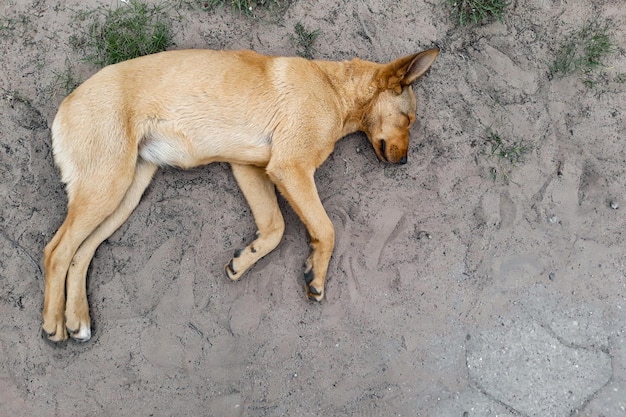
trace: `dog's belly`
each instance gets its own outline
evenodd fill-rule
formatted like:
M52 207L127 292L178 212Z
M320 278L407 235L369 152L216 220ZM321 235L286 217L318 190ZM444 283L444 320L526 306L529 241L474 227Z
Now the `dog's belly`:
M183 168L190 168L215 162L228 162L261 166L266 166L269 161L271 152L271 140L269 135L248 134L227 129L206 128L201 131L175 129L163 122L159 128L151 129L144 137L140 143L139 154L143 159L161 166L173 166Z

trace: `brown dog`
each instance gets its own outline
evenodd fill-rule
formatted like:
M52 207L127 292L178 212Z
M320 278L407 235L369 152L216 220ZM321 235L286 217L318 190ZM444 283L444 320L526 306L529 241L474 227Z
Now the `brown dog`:
M91 336L89 310L86 293L86 275L89 264L98 246L123 224L134 209L159 166L194 167L216 161L230 162L235 177L252 211L258 230L256 238L249 246L237 251L225 268L229 279L237 280L256 262L275 248L281 240L285 225L276 200L275 187L281 192L304 223L310 236L312 250L305 267L306 292L309 298L319 301L323 298L327 269L334 245L334 229L320 201L314 181L314 172L329 156L338 140L354 131L365 131L380 160L398 164L406 164L410 128L415 119L416 99L411 84L426 72L438 55L438 49L432 49L382 65L357 59L347 62L311 61L299 58L269 57L250 51L185 50L164 52L105 67L80 86L62 102L52 127L54 157L66 187L69 201L67 217L46 248L44 262L46 280L42 327L50 340L61 341L67 339L67 331L76 341L87 341Z

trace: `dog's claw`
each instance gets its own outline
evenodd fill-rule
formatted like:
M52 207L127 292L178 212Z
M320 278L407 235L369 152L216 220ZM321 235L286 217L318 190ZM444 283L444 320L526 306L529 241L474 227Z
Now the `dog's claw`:
M313 270L311 269L307 271L305 271L304 276L305 281L308 286L313 280L314 278Z
M61 316L57 316L47 319L47 321L45 317L42 325L42 329L43 333L48 340L54 342L61 342L67 340L67 331L65 327L64 318Z
M312 283L315 278L314 270L313 269L308 262L305 265L304 279L306 284L305 289L307 293L307 296L310 300L318 302L322 300L323 296L323 287L321 290L315 287Z
M226 275L230 280L235 281L239 279L239 276L237 276L237 273L234 268L234 259L230 259L232 260L224 267Z
M314 287L315 286L309 285L308 289L310 290L308 291L314 295L321 295L321 292Z
M70 337L77 342L83 343L89 341L91 338L91 330L89 326L85 325L81 325L79 329L73 330L68 328L67 330L69 334Z
M50 346L56 348L62 347L65 340L66 339L58 339L54 336L56 336L56 331L53 335L49 333L43 329L41 331L41 336L44 341Z
M59 332L58 330L52 331L54 332L49 332L42 328L42 337L43 337L51 342L52 342L56 343L65 341L67 339L67 335L65 331L65 330Z
M312 301L320 302L323 298L323 290L319 290L313 286L308 284L306 288L307 292L307 297Z
M50 339L55 336L56 332L50 333L49 333L44 329L42 327L41 332L41 334L42 338L49 339Z
M324 293L323 289L319 289L314 286L310 283L313 281L312 280L308 281L306 286L305 286L308 298L313 301L320 302L323 298L323 293Z

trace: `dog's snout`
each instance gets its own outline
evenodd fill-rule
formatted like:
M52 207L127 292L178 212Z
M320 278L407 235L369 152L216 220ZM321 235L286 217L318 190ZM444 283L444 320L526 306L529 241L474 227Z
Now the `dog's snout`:
M406 164L408 158L406 150L402 150L400 146L394 142L389 143L384 139L379 139L376 151L377 155L381 161L388 162L394 164Z

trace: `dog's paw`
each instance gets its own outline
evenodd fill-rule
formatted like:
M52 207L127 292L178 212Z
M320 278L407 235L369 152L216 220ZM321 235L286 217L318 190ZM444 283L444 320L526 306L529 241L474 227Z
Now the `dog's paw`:
M90 339L92 334L91 329L91 322L89 314L89 308L86 300L72 301L72 299L68 299L65 314L65 327L70 337L77 342L86 342Z
M309 300L318 302L322 301L322 300L324 296L324 291L322 288L321 290L314 287L313 285L307 284L306 288L307 294L307 296Z
M232 260L224 267L226 275L229 279L233 281L237 281L239 278L239 276L234 269L233 260Z
M307 270L305 270L304 277L306 283L305 288L307 295L308 299L319 302L323 299L324 295L324 291L323 284L321 287L316 284L312 267Z
M89 324L82 323L78 326L74 328L67 326L67 330L71 338L77 342L86 342L90 339L92 334L91 332L91 328Z
M42 328L42 335L52 342L61 342L66 340L68 336L63 320L57 320L50 322L44 321Z
M226 274L229 279L233 281L237 281L240 277L242 274L238 273L238 272L235 268L234 263L236 258L240 257L243 250L239 249L235 251L235 252L232 259L231 259L229 263L225 265L224 269Z

